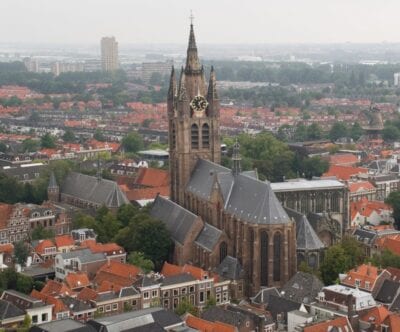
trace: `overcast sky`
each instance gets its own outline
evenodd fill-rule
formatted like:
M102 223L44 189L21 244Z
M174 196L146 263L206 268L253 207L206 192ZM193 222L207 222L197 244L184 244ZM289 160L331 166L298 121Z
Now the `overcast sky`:
M400 0L212 0L21 0L0 0L0 42L98 43L101 36L114 35L120 43L186 43L188 32L190 10L193 10L196 35L199 43L316 43L349 42L400 42Z

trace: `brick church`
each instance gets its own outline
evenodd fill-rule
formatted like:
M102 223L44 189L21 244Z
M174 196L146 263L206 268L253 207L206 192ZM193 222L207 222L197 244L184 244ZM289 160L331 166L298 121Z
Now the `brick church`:
M155 201L151 211L152 215L163 221L169 230L174 241L173 261L177 264L193 263L205 269L216 269L227 257L234 258L243 269L247 286L244 292L248 295L253 295L262 286L282 286L296 271L296 225L294 219L290 218L272 190L270 183L258 180L257 172L241 172L239 149L237 142L234 147L232 170L220 165L220 110L218 94L216 88L216 76L212 67L208 84L205 78L205 71L199 60L193 27L191 23L186 65L181 69L178 80L173 68L171 75L168 96L168 108L170 155L171 201L159 196Z

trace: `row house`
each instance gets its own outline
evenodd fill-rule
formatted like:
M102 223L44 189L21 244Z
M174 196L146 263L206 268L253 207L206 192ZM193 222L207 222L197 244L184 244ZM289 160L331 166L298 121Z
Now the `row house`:
M376 189L374 185L368 181L356 181L354 182L349 182L348 184L349 196L349 201L351 202L355 201L359 201L365 198L371 201L375 200L376 198Z
M379 201L370 201L364 197L362 200L350 203L350 224L352 228L366 225L370 225L379 226L383 222L387 224L392 224L394 220L392 214L392 208L388 205L383 202Z

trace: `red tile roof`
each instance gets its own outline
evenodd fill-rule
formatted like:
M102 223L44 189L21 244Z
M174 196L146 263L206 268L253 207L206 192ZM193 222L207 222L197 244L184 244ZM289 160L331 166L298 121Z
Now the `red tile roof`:
M90 285L90 282L88 277L86 273L69 273L65 278L65 280L64 280L68 287L73 290L74 289L78 288L87 287Z
M164 264L160 273L166 277L172 276L184 273L188 273L198 280L202 280L206 277L207 278L209 277L209 273L206 271L198 267L188 264L183 265L185 266L180 266L168 263L169 262L164 262Z
M5 253L11 253L13 252L14 248L13 244L1 244L0 247L0 252Z
M338 317L338 318L331 320L326 321L309 326L304 328L304 332L325 332L330 331L331 328L334 327L340 328L343 331L347 331L352 332L354 331L347 317Z
M392 208L388 205L383 202L379 201L370 201L365 197L362 198L362 199L358 201L354 201L350 203L351 220L354 220L358 212L361 216L368 217L370 217L375 210L377 214L381 214L384 211L392 211Z
M322 178L327 177L331 177L335 176L336 177L340 180L348 180L353 176L360 174L369 172L367 168L355 167L347 166L331 165L328 171L322 175Z
M160 187L169 186L169 172L165 170L158 169L152 168L140 168L138 172L138 176L136 182L137 184L150 187Z
M353 193L364 191L374 190L376 189L374 185L368 181L360 181L356 182L351 182L348 187L350 192Z
M53 318L55 318L57 313L69 311L68 309L61 300L52 296L41 293L36 290L32 290L31 294L30 295L35 298L41 300L47 304L53 305L52 311L53 313Z
M329 161L330 165L336 165L351 166L355 165L358 161L357 155L356 157L355 155L348 153L344 153L342 154L335 154L330 156Z
M69 235L59 235L61 236L56 236L54 240L57 248L68 246L72 246L74 245L74 241L72 237Z
M98 286L96 290L96 291L100 292L115 291L119 291L123 286L112 282L107 280L103 280Z
M369 322L373 321L377 325L381 325L388 317L391 313L386 307L382 306L378 306L380 307L375 307L368 311L367 313L360 317L360 320L367 322Z
M133 201L146 200L154 199L159 195L165 197L169 197L170 195L170 189L169 185L164 187L144 188L137 188L126 191L125 193L129 201ZM123 189L120 184L120 187L123 191Z
M106 280L108 281L112 280L115 283L122 286L130 286L135 281L137 276L141 271L139 268L133 265L117 262L118 261L109 260L109 262L105 263L98 271L95 278L96 283L99 284Z
M188 326L201 332L233 332L237 331L236 327L235 326L216 321L217 322L212 322L196 317L192 315L188 314L186 318L186 323Z
M122 247L115 243L107 243L103 244L101 243L97 243L95 239L90 239L88 240L82 241L81 246L83 248L88 248L94 253L105 253L108 255L118 254L122 254L126 252L125 251Z
M37 246L35 248L36 253L43 254L45 254L45 249L48 248L55 247L55 245L52 240L46 239L45 240L41 240Z
M77 299L84 301L86 301L95 300L97 296L97 292L92 289L88 288L83 288L79 293L78 292Z
M347 276L341 281L341 284L346 285L352 287L356 287L356 279L359 283L359 288L366 290L372 290L375 284L375 282L381 271L376 267L370 264L363 264L347 272ZM367 283L370 285L367 287Z
M49 279L41 291L42 294L54 296L72 295L73 293L70 288L63 283L62 283Z

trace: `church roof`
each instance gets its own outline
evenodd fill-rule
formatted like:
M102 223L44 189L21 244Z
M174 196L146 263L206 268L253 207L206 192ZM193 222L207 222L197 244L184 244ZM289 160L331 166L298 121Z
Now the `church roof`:
M104 204L108 207L118 207L124 204L128 204L130 203L123 192L119 188L116 182L104 179L99 179L96 177L74 172L70 172L67 176L62 187L61 193L78 198L79 199L101 205Z
M317 250L321 249L325 247L312 227L305 215L298 212L289 208L285 208L288 215L296 221L296 235L297 249L310 250Z
M260 181L246 173L242 173L236 176L232 175L231 170L207 160L199 159L195 167L187 187L188 191L203 199L208 200L211 195L216 176L224 201L226 210L237 217L252 223L263 224L280 224L290 222L290 219L273 192L270 183Z
M195 222L197 216L174 202L164 198L158 195L155 200L152 208L150 213L154 217L160 220L165 224L173 239L181 244L184 243L187 236Z
M217 274L224 278L233 280L237 280L243 277L243 270L241 265L238 259L228 255L223 260L217 268L216 271Z
M195 243L207 250L212 251L217 243L222 233L222 231L211 225L205 222L204 227L200 233L195 241Z
M51 172L50 178L49 181L48 188L51 189L58 188L58 186L54 173L55 172Z

